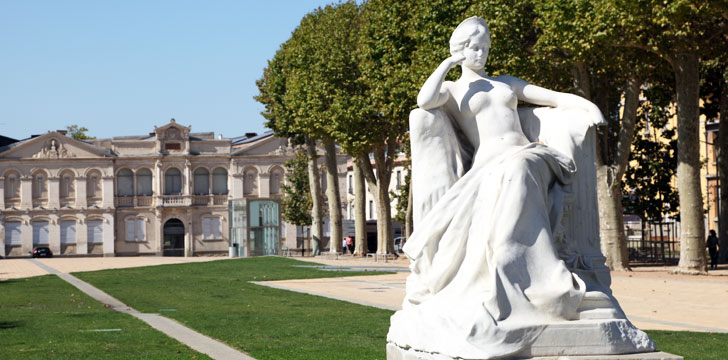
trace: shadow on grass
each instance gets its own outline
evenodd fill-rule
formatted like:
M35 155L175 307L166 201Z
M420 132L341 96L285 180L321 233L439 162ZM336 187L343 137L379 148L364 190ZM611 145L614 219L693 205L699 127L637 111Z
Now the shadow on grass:
M16 279L6 279L4 280L0 280L0 286L13 284L16 283L20 282L20 280Z
M20 327L24 325L22 321L0 321L0 330L10 329Z

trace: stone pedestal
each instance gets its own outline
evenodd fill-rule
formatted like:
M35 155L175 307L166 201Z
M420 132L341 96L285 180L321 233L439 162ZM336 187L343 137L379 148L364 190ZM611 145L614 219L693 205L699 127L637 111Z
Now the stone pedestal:
M663 352L647 352L645 353L626 354L614 355L572 355L550 356L526 357L516 357L516 359L547 360L684 360L682 356L675 355ZM391 343L387 344L387 360L453 360L453 358L439 354L435 354L416 351L411 349L403 349Z
M644 332L638 330L626 320L620 319L613 320L588 320L568 321L550 324L539 334L533 342L514 358L521 359L555 359L564 360L571 359L578 360L587 359L591 360L602 359L616 360L621 359L677 360L683 358L675 355L648 350L654 349L654 345ZM387 360L450 360L455 359L446 355L402 348L392 343L387 344ZM647 352L634 353L640 351L649 351Z

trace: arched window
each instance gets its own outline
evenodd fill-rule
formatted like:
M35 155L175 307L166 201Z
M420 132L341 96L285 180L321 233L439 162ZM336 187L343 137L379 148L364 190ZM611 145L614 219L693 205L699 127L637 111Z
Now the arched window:
M97 170L93 170L88 173L86 181L87 193L87 198L101 198L102 194L101 190L101 173Z
M38 171L33 174L32 185L32 199L47 199L47 174L42 171Z
M213 172L213 194L219 195L223 195L228 193L228 175L227 171L223 168L216 168Z
M136 190L136 194L139 196L150 196L153 194L152 181L152 172L148 169L144 168L137 171L136 176L137 185Z
M258 174L256 170L252 168L245 170L244 175L244 195L257 195L257 182Z
M199 195L209 195L209 171L204 168L199 168L194 171L194 194Z
M269 178L270 184L270 194L281 194L281 185L283 177L283 171L280 167L276 167L271 170L270 175L270 180Z
M75 176L73 172L69 170L64 170L60 175L60 198L70 199L74 198L75 194Z
M127 169L121 169L117 174L117 196L134 196L133 185L133 179L134 175L131 170Z
M4 199L20 199L20 176L18 172L14 171L9 171L11 172L6 173L4 177Z
M176 195L181 194L182 186L182 178L180 170L173 168L169 168L165 173L165 188L164 195Z

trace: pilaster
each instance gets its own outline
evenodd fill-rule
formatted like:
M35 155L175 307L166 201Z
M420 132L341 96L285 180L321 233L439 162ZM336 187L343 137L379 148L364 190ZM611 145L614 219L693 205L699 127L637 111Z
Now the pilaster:
M114 176L105 176L101 178L103 182L102 185L102 208L114 208Z
M84 214L79 214L79 219L76 225L76 245L77 243L76 252L79 255L84 255L88 254L88 239L87 220ZM85 204L85 193L83 198Z
M21 206L20 204L21 209L28 209L32 208L32 176L24 176L20 178L21 200Z
M0 216L0 243L1 241L0 250L0 257L6 257L6 253L5 234L4 217Z
M114 217L112 213L108 213L103 215L103 221L102 226L103 230L103 240L102 238L103 246L103 257L111 257L115 256L114 247Z
M186 160L185 163L182 182L183 191L183 195L187 196L190 195L191 191L190 192L190 187L192 183L191 178L192 171L191 170L191 162L188 160Z
M48 194L48 209L58 209L60 206L59 198L60 194L59 191L60 189L59 184L60 178L56 176L54 177L49 177L48 180L49 193Z
M81 176L76 178L75 197L75 203L77 208L83 208L87 207L86 178Z
M270 197L270 174L268 173L260 173L258 177L258 188L259 192L258 193L260 198L266 198Z
M21 253L24 255L30 255L33 249L33 230L32 225L30 222L30 216L26 215L22 216L22 220L20 228L21 228Z
M5 199L4 186L4 177L0 176L0 209L4 209L5 208L4 197ZM2 249L3 253L0 256L4 256L4 250L4 246L2 246L3 250Z
M229 188L232 195L232 199L240 199L244 197L244 174L237 174L229 176L231 184Z
M60 226L58 216L53 214L54 215L49 215L50 220L48 225L49 235L49 247L54 254L61 254L60 233Z

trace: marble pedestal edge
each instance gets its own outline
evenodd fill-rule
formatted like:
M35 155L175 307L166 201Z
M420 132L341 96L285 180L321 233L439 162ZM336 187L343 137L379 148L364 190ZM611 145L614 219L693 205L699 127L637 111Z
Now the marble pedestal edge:
M595 360L599 359L610 360L634 360L638 359L651 360L683 360L680 356L655 351L654 344L645 333L637 329L625 319L615 319L613 320L584 320L555 323L548 325L529 347L525 349L515 356L507 357L513 359L522 359ZM410 348L403 348L390 341L387 345L387 360L450 360L461 359L438 353L432 353Z

